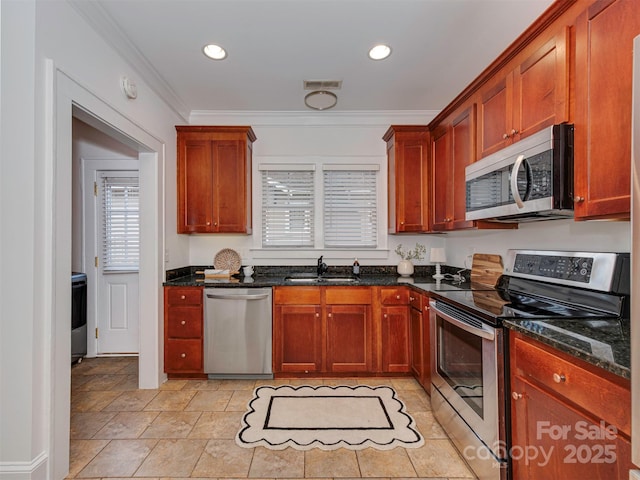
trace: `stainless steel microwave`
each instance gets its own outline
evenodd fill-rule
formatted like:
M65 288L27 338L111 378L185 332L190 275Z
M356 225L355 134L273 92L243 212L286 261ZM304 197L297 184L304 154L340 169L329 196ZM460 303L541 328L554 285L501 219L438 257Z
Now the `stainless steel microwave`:
M573 217L573 124L560 124L548 127L495 153L467 166L465 170L466 192L466 220L487 220L501 222L518 222Z

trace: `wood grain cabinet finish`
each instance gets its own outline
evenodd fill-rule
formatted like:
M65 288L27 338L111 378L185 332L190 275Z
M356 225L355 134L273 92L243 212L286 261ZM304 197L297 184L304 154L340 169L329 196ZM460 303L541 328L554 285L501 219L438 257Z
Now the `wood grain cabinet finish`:
M392 125L382 138L387 144L388 172L388 230L389 234L415 232L425 232L430 230L429 208L430 202L429 130L427 126L412 125L408 126Z
M204 377L203 362L203 289L199 287L164 287L164 340L165 344L164 357L164 371L171 377L192 377L197 378Z
M474 104L454 116L452 120L443 122L434 131L432 137L432 167L433 175L432 230L437 231L456 230L475 227L475 222L465 220L466 204L465 167L475 161L476 108Z
M535 459L513 456L513 478L523 479L560 478L569 480L589 478L626 479L631 466L630 421L630 382L514 332L510 333L512 451L526 451L534 445L538 453L545 452L546 460L540 456Z
M371 307L372 296L370 287L274 287L274 328L273 332L274 370L275 374L346 373L357 373L373 371L373 331Z
M502 76L496 76L479 91L478 157L481 158L498 151L510 144L539 131L544 127L569 120L569 56L567 51L569 44L569 35L567 27L563 27L547 41L519 62L516 67ZM539 37L535 42L541 42Z
M411 369L410 346L410 327L408 314L410 293L408 287L378 287L380 296L381 332L381 340L380 353L382 361L381 370L385 373L409 373Z
M605 1L595 2L578 17L576 27L576 63L575 90L576 94L575 121L575 219L582 220L596 218L617 218L626 219L630 217L631 133L632 63L633 40L640 32L640 3L635 0Z
M411 372L429 395L431 386L430 363L430 350L429 309L428 296L422 294L412 290L410 293L410 310L411 366Z
M251 172L252 144L256 139L251 127L183 126L176 126L178 151L177 166L178 214L177 229L178 233L251 233Z

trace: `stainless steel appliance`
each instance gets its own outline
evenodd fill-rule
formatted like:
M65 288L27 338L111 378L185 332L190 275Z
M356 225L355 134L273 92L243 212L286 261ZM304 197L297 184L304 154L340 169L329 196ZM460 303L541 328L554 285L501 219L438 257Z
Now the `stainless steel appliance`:
M620 318L629 314L629 254L510 250L505 259L504 273L496 289L444 290L435 293L430 303L432 405L435 416L480 479L509 479L508 438L508 398L505 382L507 376L506 342L502 324L503 319L580 319L586 322L606 318Z
M204 371L211 378L273 378L272 369L272 288L239 288L204 288L204 311L205 315L204 336Z
M83 357L87 355L87 277L85 273L77 272L72 272L71 280L72 284L71 333L71 363L77 362L81 362Z
M465 170L466 192L466 220L487 220L507 222L519 222L557 218L573 217L573 125L561 124L549 127L476 162L467 166Z

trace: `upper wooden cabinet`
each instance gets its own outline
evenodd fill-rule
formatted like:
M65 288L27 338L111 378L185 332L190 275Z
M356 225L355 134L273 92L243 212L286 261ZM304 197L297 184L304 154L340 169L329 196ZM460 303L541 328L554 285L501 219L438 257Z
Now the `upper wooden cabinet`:
M178 215L177 228L178 233L251 233L251 172L252 142L257 139L250 126L176 126L177 134L177 166Z
M475 161L475 135L476 129L475 122L476 112L475 105L471 105L458 114L450 121L445 121L434 130L432 137L433 199L432 231L454 230L474 227L475 222L465 220L466 191L465 186L465 167Z
M575 119L575 218L579 220L594 218L629 218L630 212L632 62L633 38L640 33L640 3L635 0L597 1L579 16L576 25L576 69L575 88L576 96Z
M429 175L429 134L428 127L418 125L402 126L394 125L389 128L383 137L387 144L388 168L388 212L389 216L388 231L392 234L396 233L425 232L430 230L429 211L430 186Z
M478 158L483 157L500 150L506 146L538 131L544 127L569 120L569 57L567 50L569 43L568 29L564 27L543 44L520 60L515 68L502 75L498 75L479 90Z

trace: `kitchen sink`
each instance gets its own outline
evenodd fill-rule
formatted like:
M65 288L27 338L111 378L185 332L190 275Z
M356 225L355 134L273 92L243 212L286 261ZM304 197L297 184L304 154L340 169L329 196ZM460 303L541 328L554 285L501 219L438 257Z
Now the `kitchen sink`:
M285 281L293 283L307 283L305 284L314 283L352 283L360 281L356 276L343 275L339 276L325 275L320 276L313 274L306 274L292 274L286 277L285 276Z

